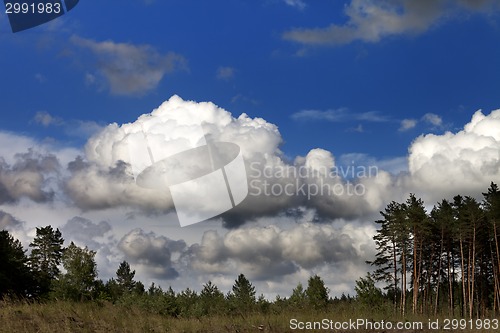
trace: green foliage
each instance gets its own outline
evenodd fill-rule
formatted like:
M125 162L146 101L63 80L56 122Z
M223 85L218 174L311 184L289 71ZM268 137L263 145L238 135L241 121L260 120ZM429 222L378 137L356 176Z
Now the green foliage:
M355 286L356 297L343 295L330 301L324 281L317 275L309 277L306 290L300 282L288 298L277 297L272 303L261 294L257 300L255 286L241 273L226 296L210 281L204 285L200 293L188 288L176 294L171 288L165 291L153 283L146 292L143 283L134 280L135 273L126 261L121 262L115 277L104 283L98 279L94 251L71 244L66 250L62 248L63 240L60 231L49 226L37 229L36 237L30 245L32 249L29 260L21 244L6 231L0 231L0 297L30 297L42 294L50 289L56 298L75 301L94 300L101 306L108 304L123 308L186 320L197 318L199 322L208 318L249 318L260 313L269 316L294 313L311 315L315 312L330 311L352 314L353 310L377 309L377 315L403 314L411 309L416 316L420 313L470 318L500 313L500 215L500 189L492 182L481 203L471 197L454 196L453 201L441 200L428 215L422 200L412 194L404 203L391 202L382 213L383 219L375 222L380 226L374 238L377 250L375 260L371 262L376 271L358 279ZM376 286L376 282L386 282L385 294ZM59 272L59 263L64 267L65 273Z
M60 272L58 265L60 265L63 253L63 240L61 232L58 229L54 230L50 225L42 228L36 228L36 236L33 241L29 245L32 249L29 260L33 272L37 281L36 293L39 295L43 295L49 292L52 281L56 279Z
M285 297L283 297L279 295L277 295L274 300L274 301L271 305L271 312L277 314L282 313L289 309L294 310L293 307L289 307L289 300Z
M87 300L96 297L97 283L96 285L97 271L96 263L94 259L96 252L88 249L87 247L83 248L78 247L72 242L65 250L62 259L63 266L67 272L62 275L55 285L55 296L65 299L76 300Z
M402 247L399 245L405 240L400 234L405 222L405 205L392 201L381 214L385 219L376 221L380 226L376 234L373 238L375 242L377 250L376 256L374 261L368 263L376 267L374 274L374 278L378 281L384 281L388 283L388 290L397 291L399 282L398 273L399 268L398 263Z
M451 201L443 200L436 205L429 214L425 210L423 201L412 194L404 203L391 202L382 213L383 220L376 221L380 227L374 237L377 249L376 259L369 263L377 268L371 278L375 281L383 281L387 283L387 297L393 300L394 308L404 315L406 310L411 310L413 314L426 313L454 315L458 313L465 318L487 315L491 309L495 313L500 313L500 233L500 189L492 182L481 203L472 197L457 195ZM361 278L357 283L358 298L371 303L372 296L376 299L381 295L372 288L372 280Z
M484 198L483 205L486 215L495 229L500 223L500 190L497 184L492 182L486 193L483 193Z
M309 305L315 309L319 310L320 309L326 309L328 302L329 297L328 294L328 290L325 285L323 280L317 275L313 275L315 276L310 277L308 281L308 286L305 292Z
M159 287L152 283L147 293L140 293L136 292L124 294L117 302L118 305L127 307L128 308L138 308L150 313L164 315L173 317L177 317L180 315L180 311L174 291L170 288L165 292Z
M145 289L144 284L140 281L136 281L135 284L134 289L132 291L137 294L141 295L145 293Z
M294 308L297 309L302 309L307 306L307 296L302 284L303 283L299 283L292 291L292 294L288 300L289 305Z
M99 296L100 299L110 301L114 303L119 302L120 299L130 294L141 296L145 294L145 289L143 283L139 281L134 281L134 287L130 290L125 290L113 277L104 284Z
M115 302L121 297L125 294L131 293L135 293L142 294L145 292L143 284L134 280L136 270L132 271L128 262L124 261L120 263L119 267L116 272L116 279L111 279L106 283L104 288L106 296L106 298L114 302Z
M178 294L176 298L176 303L179 310L179 316L187 318L192 317L199 317L203 315L204 310L202 305L199 301L199 297L196 292L188 288Z
M28 259L19 240L14 239L7 231L3 230L0 233L0 299L6 296L11 296L27 297L31 292L33 282L31 273L27 265Z
M380 288L376 287L374 278L369 272L364 278L362 277L355 281L356 285L355 288L357 300L363 304L372 307L377 307L381 305L384 301L383 294Z
M270 313L272 303L267 300L263 294L262 294L258 297L256 305L260 313L265 314L269 314L269 311Z
M135 288L136 282L134 281L135 271L131 271L130 265L126 261L122 261L124 262L121 262L119 267L117 271L116 272L117 279L116 280L117 284L124 290L122 291L126 291L130 292Z
M44 273L48 278L53 279L57 277L60 272L58 266L61 262L63 251L62 245L64 241L61 233L59 229L53 230L52 225L40 228L36 227L36 236L33 241L29 246L32 247L30 258L30 263L33 269Z
M113 302L113 303L118 301L119 299L123 294L122 289L119 284L118 284L114 278L111 278L104 284L102 292L99 296L99 299Z
M250 282L244 275L245 274L240 274L232 287L232 292L229 296L229 299L233 305L233 309L239 312L246 312L252 310L256 302L256 293L255 288Z
M220 314L224 313L225 309L225 301L224 296L217 286L210 281L203 286L203 289L201 290L199 299L201 306L201 311L202 315L211 315Z

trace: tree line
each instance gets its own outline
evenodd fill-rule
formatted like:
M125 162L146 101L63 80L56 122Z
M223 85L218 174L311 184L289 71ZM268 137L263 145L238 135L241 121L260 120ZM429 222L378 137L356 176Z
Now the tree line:
M471 197L458 195L451 200L441 200L429 213L425 210L423 201L412 194L404 203L392 202L381 213L383 219L376 221L379 227L374 238L377 250L376 259L368 263L375 267L375 272L360 280L358 285L370 295L378 295L391 301L395 311L404 315L407 311L413 313L459 315L464 318L492 314L497 315L500 311L500 230L500 192L498 187L493 181L480 202ZM386 283L384 295L377 291L373 284L377 281Z
M127 306L138 306L152 312L176 317L197 316L219 314L241 314L254 311L268 312L278 308L303 308L325 309L329 303L328 289L321 278L317 275L310 277L306 289L299 283L289 298L277 297L273 303L261 295L257 298L255 287L243 274L238 275L231 290L225 294L211 281L207 282L199 293L189 288L177 293L170 287L166 291L153 283L146 289L143 283L135 280L135 272L126 261L121 262L114 277L105 282L99 279L95 257L96 252L85 248L78 247L72 241L68 247L63 247L64 240L60 231L49 226L36 228L36 237L29 245L31 251L28 256L19 240L14 239L6 230L0 231L0 299L25 299L37 301L67 300L76 302L95 301L105 301Z
M441 314L468 318L500 314L500 189L492 182L481 202L471 197L458 195L451 200L442 200L427 213L423 201L412 194L404 203L392 202L381 212L382 218L376 222L378 229L374 237L377 252L370 264L373 271L355 281L356 297L346 296L331 298L322 278L316 275L310 277L305 288L300 282L288 297L277 296L272 302L261 295L257 298L255 287L243 274L238 275L231 290L225 294L209 280L199 293L189 288L177 293L171 288L164 290L153 283L146 289L143 283L135 280L135 272L126 261L121 262L114 277L105 282L99 279L94 251L71 244L66 248L60 231L49 226L36 228L36 236L29 246L31 250L28 256L22 244L6 231L0 231L0 298L18 298L38 300L104 301L127 306L139 306L153 312L173 316L199 316L217 314L242 314L251 311L325 311L343 305L405 316L409 313L431 315Z

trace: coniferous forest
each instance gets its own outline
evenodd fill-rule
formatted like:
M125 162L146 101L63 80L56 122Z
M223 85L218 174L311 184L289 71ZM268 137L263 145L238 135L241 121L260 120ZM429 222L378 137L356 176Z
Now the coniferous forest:
M457 195L452 201L444 200L435 205L430 214L426 212L423 201L412 194L404 203L391 202L381 214L383 219L376 221L379 228L374 238L378 252L375 260L369 263L376 268L373 276L374 280L386 282L385 295L392 300L395 310L404 315L406 311L430 314L444 313L469 318L486 315L491 312L498 315L500 304L500 249L499 245L500 207L500 192L496 184L491 183L481 203L472 197Z
M168 320L215 318L225 318L216 322L230 331L243 331L255 329L284 332L290 318L302 315L308 318L322 318L326 315L347 318L369 314L387 320L440 317L469 319L478 318L498 318L500 311L500 189L492 182L480 201L468 196L457 195L450 200L444 199L428 211L423 201L412 194L404 202L391 202L381 213L381 219L376 221L377 231L374 237L377 252L372 261L367 262L367 274L355 281L355 295L330 296L328 288L320 276L311 276L304 287L300 282L288 295L277 296L273 301L261 295L243 273L236 277L231 290L224 294L211 280L204 284L200 292L190 289L175 292L171 287L165 290L153 283L147 287L135 279L135 272L125 260L117 267L116 276L106 281L99 280L94 251L71 244L65 247L62 233L51 226L37 228L35 237L27 249L6 230L0 232L0 315L6 323L9 317L8 308L22 304L26 307L45 306L56 304L92 304L98 307L110 307L116 311L140 311L141 316L149 314ZM249 316L266 324L253 324L250 328L233 323ZM213 331L222 328L216 325Z

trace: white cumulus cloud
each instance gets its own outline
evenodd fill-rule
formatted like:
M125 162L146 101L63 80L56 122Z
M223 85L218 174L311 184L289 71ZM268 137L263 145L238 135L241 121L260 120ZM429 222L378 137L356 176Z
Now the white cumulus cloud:
M251 118L244 114L237 116L209 102L196 103L173 96L153 111L131 123L109 125L90 138L81 157L74 158L76 152L37 146L35 140L0 131L0 228L7 228L27 244L34 235L34 225L50 224L61 228L64 238L96 250L101 277L113 277L120 261L127 260L143 281L158 281L182 288L212 279L228 290L238 273L242 272L256 282L262 292L278 292L287 296L298 281L305 283L310 275L319 273L335 293L352 290L353 281L366 272L365 260L373 259L374 220L378 218L378 212L392 200L404 201L410 191L423 198L428 206L457 194L480 197L491 181L500 183L500 109L487 114L477 111L461 131L421 135L410 145L408 156L380 160L358 153L335 156L334 152L316 148L293 159L285 159L279 148L283 141L276 125L259 118ZM151 139L152 152L166 158L211 140L236 143L241 149L245 162L251 194L261 190L260 195L249 195L241 205L220 217L228 229L223 229L218 220L183 231L190 236L177 240L159 233L168 233L164 219L173 216L174 203L167 191L141 187L136 184L127 138L131 135L140 135ZM438 115L428 114L419 120L437 126L443 122ZM125 220L130 210L145 219ZM62 184L73 205L55 184ZM179 161L195 167L192 159ZM153 223L160 226L153 232L148 230ZM206 225L219 230L205 230ZM170 214L151 214L160 211Z
M236 118L227 111L211 103L200 103L185 101L175 95L150 114L145 114L133 123L120 125L112 124L90 139L86 146L85 160L76 161L72 166L73 175L66 183L67 192L79 207L90 209L111 207L121 205L138 206L147 209L167 210L173 208L172 199L167 189L158 190L139 187L134 180L134 166L151 164L150 156L146 153L142 155L131 154L130 138L146 139L156 161L160 161L189 149L202 146L208 140L236 143L240 148L245 161L259 161L265 163L281 163L278 146L281 142L281 137L276 126L258 118L250 118L245 113ZM169 178L170 183L176 183L176 179L184 178L184 173L199 166L196 156L187 156L177 165L172 165Z
M456 133L447 132L442 135L429 134L418 137L409 148L409 156L408 160L410 176L413 184L417 186L423 192L449 195L458 194L479 193L487 188L490 182L500 182L500 109L485 115L479 110L474 114L470 122L464 126L464 129Z
M139 207L147 211L167 211L174 208L174 201L166 185L161 183L160 178L151 183L161 188L144 188L136 184L134 178L151 163L168 159L192 148L203 146L206 141L235 143L239 146L245 162L249 192L245 200L235 208L222 215L227 227L234 227L263 215L273 215L292 207L301 205L316 209L327 218L359 216L377 210L382 198L387 196L381 194L392 182L391 177L385 175L383 171L371 173L356 172L352 181L346 179L342 172L335 174L335 160L332 153L322 149L313 149L304 157L298 157L292 162L285 161L279 148L282 138L276 126L259 118L251 118L244 114L237 117L211 103L186 101L177 96L173 96L150 114L145 114L132 123L120 125L113 123L89 140L85 149L85 159L75 160L71 165L72 176L66 181L66 191L78 207L86 209L101 209L119 206L130 206ZM163 164L169 184L176 184L193 170L198 170L203 163L194 156L182 154L182 159L174 159L176 163ZM209 205L214 200L221 201L224 193L215 193L205 201L192 203L200 206ZM131 150L131 137L136 142L144 142L151 150ZM373 113L355 115L356 117L373 118ZM378 187L374 189L368 188L368 184Z

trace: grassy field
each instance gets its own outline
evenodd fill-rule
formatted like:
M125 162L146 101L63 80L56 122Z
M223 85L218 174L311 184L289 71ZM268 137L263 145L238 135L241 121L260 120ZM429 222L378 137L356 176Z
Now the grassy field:
M430 330L427 326L429 318L425 317L407 318L403 321L410 322L420 321L424 324L423 329L409 329L395 330L381 329L363 330L341 329L306 330L294 329L290 328L290 319L295 318L301 322L314 321L320 321L325 318L340 322L365 318L374 322L388 319L381 314L368 310L363 313L353 313L348 309L319 313L294 313L264 315L259 314L228 316L216 316L196 318L174 318L144 311L137 308L124 307L107 303L95 303L53 302L45 304L14 303L0 302L0 332L16 333L21 332L90 332L217 332L347 332L445 332L445 330ZM495 332L492 328L488 330L462 330L461 332ZM459 330L447 330L446 332L456 332ZM445 318L438 318L442 323Z
M107 303L100 304L91 303L54 302L56 303L38 304L17 303L15 304L1 303L0 312L0 332L88 332L257 332L261 331L274 332L287 332L288 319L281 315L277 315L268 317L260 315L225 317L208 317L184 319L149 313L135 308L128 308Z
M0 310L0 332L87 332L257 332L261 331L274 332L286 332L288 323L286 317L276 316L267 317L260 315L225 317L208 317L184 319L165 316L142 311L138 309L116 306L110 303L99 304L93 303L85 303L58 302L45 304L32 304L22 303L12 304L2 303Z

